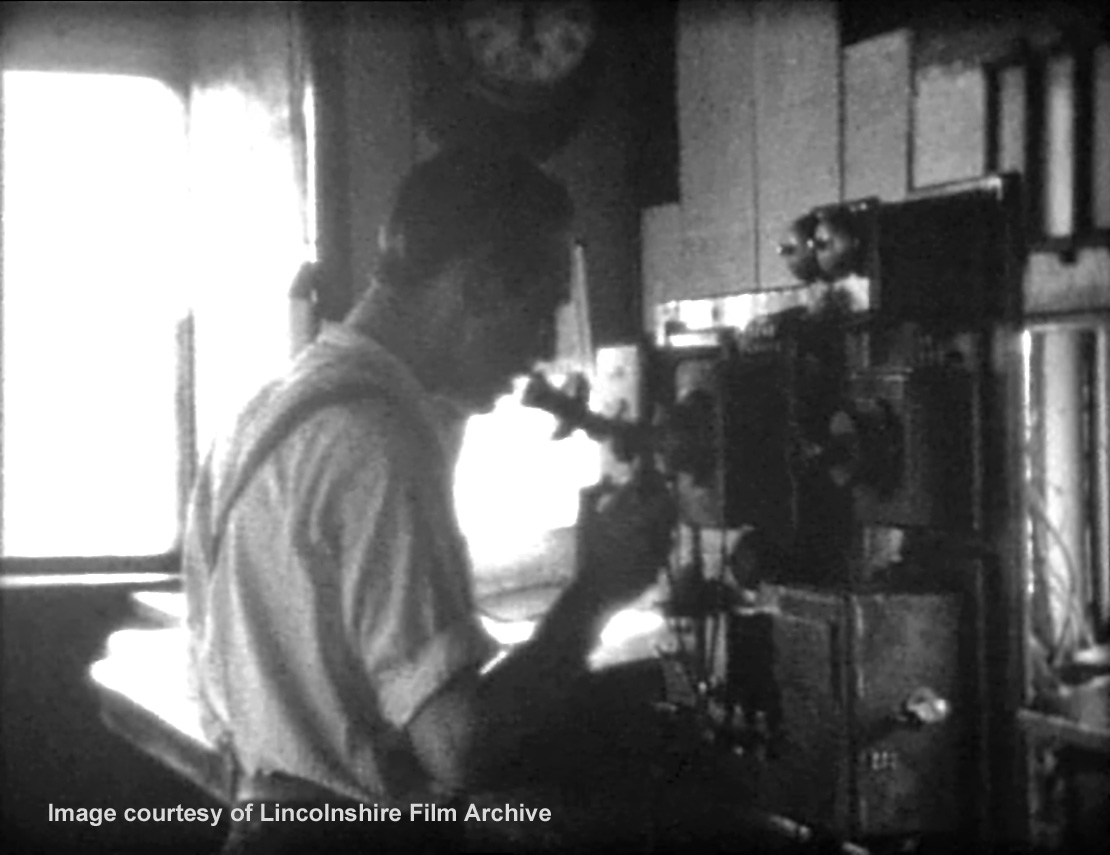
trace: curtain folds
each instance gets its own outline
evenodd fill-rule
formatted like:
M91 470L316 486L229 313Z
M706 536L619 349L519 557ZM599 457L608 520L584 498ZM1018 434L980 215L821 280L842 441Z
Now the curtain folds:
M191 22L191 69L188 99L190 210L190 247L186 252L193 297L197 443L202 455L218 431L262 382L282 371L290 354L288 290L301 264L314 257L310 136L311 72L299 2L242 2L238 3L193 3Z

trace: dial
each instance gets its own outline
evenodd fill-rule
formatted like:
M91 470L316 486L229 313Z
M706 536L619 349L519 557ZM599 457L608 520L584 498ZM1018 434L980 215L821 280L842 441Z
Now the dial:
M486 2L468 4L458 19L463 48L474 70L489 84L496 86L552 86L566 79L582 64L596 37L596 23L592 4L587 2Z
M566 144L579 127L604 66L604 31L598 5L590 0L537 0L533 3L510 0L467 0L463 2L434 4L436 11L430 19L432 39L420 42L431 52L419 66L425 75L421 89L423 122L431 137L442 143L512 147L542 160Z

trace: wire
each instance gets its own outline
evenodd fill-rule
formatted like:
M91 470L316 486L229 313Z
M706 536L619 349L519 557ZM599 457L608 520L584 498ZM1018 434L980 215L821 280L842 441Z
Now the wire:
M1093 643L1093 633L1085 614L1084 604L1077 602L1079 571L1072 552L1059 529L1052 521L1044 504L1044 496L1038 490L1027 484L1026 493L1029 505L1036 517L1035 521L1048 535L1057 548L1065 567L1064 574L1039 571L1041 565L1047 563L1047 559L1035 560L1033 569L1044 586L1049 603L1050 612L1055 593L1064 601L1064 618L1052 642L1050 660L1055 667L1061 665L1066 648L1069 631L1074 631L1077 645L1084 646Z

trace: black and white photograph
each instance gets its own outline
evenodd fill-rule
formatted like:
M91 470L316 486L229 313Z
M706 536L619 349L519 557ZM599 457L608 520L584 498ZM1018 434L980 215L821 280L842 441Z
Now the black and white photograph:
M278 855L360 852L724 852L802 855L1047 855L1106 851L1110 827L1110 8L1093 0L433 0L89 1L0 3L0 840L6 853Z

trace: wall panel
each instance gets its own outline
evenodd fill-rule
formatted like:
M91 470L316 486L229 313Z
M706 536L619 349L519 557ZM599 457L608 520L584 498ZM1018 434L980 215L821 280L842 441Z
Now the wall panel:
M975 177L984 174L986 166L986 76L982 66L958 64L950 66L934 66L921 69L916 74L913 108L913 187L921 187Z
M755 3L755 68L759 238L756 249L761 289L794 284L775 249L788 222L814 206L839 201L841 192L840 121L840 53L837 4L817 2L768 3Z
M677 40L677 79L680 145L680 181L683 219L682 262L689 277L683 292L673 297L703 297L757 288L755 259L756 207L755 119L753 59L755 50L752 3L697 4L680 5Z
M376 256L378 230L387 217L397 185L414 161L414 139L410 79L413 13L393 3L351 4L349 28L346 35L346 110L350 245L353 299L369 284Z
M898 200L905 195L908 186L909 166L911 78L911 33L907 30L899 30L844 49L844 197L849 200L873 196L886 200Z

